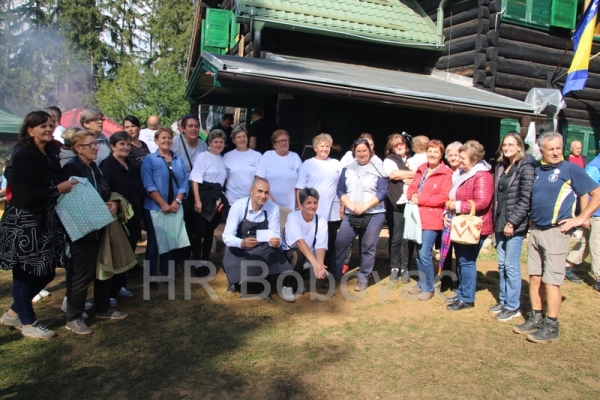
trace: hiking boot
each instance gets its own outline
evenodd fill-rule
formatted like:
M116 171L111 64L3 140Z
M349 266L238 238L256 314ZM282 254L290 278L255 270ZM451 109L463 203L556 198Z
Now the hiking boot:
M419 286L417 285L414 286L408 290L408 293L412 295L415 295L421 293L421 290Z
M391 271L390 278L390 282L393 283L397 283L399 280L399 269L397 268L392 268Z
M433 297L433 293L429 292L422 292L418 295L417 299L421 301L424 301L429 300Z
M592 287L594 290L599 291L600 291L600 281L596 281Z
M403 284L407 284L410 282L410 278L408 272L408 270L404 269L402 270L401 271L401 281Z
M455 302L447 305L447 310L452 311L458 311L472 308L474 307L474 303L465 302L461 300L458 300Z
M281 296L282 299L287 302L291 303L295 302L295 298L292 287L286 286L285 285L282 289Z
M572 267L568 267L567 265L565 273L565 278L571 282L575 284L581 284L582 282L582 280L575 275Z
M47 340L55 336L56 334L55 332L47 328L43 325L36 321L32 325L28 326L23 326L21 332L23 336L35 339Z
M5 312L0 319L0 323L3 325L10 327L12 329L22 330L23 327L19 316L14 317L10 317L7 312Z
M552 321L548 318L543 319L543 326L539 329L532 333L527 336L527 340L532 342L539 343L544 343L555 340L559 339L559 321Z
M82 317L78 319L70 321L67 322L65 328L70 331L71 331L76 334L81 335L88 335L93 333L93 330L86 325Z
M495 318L500 321L505 322L517 317L521 316L520 310L512 310L505 308L502 311L497 314Z
M362 292L366 290L367 288L367 284L366 282L362 282L358 281L355 286L354 289L355 292Z
M518 325L513 327L513 332L520 334L529 334L534 332L543 327L544 318L542 313L535 313L532 311L527 314L528 318L524 324Z
M488 311L493 314L495 314L499 313L504 309L504 305L501 303L497 303L497 304L489 308Z
M104 312L100 313L96 313L96 318L105 319L113 319L117 320L124 319L128 317L128 313L120 311L110 308L110 309Z

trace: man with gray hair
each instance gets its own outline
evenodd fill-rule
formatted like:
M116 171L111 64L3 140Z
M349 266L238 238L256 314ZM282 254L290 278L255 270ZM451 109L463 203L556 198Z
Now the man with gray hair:
M560 287L564 281L565 271L565 263L571 240L571 230L584 224L600 206L600 187L579 167L564 160L562 152L564 140L559 132L545 132L537 139L543 157L535 172L535 178L532 191L527 269L529 277L529 291L532 309L526 322L513 328L514 333L528 334L527 340L538 343L548 342L559 338L559 328L558 315L562 299ZM579 215L574 216L574 208L577 196L590 196L589 201ZM546 312L544 318L543 310L544 300L546 304Z

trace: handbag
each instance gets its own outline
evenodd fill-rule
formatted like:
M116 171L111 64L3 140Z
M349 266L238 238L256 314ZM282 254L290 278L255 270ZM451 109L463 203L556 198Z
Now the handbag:
M407 202L405 206L404 216L405 218L404 230L403 235L403 239L411 240L418 244L422 244L422 228L418 206L418 205L411 202Z
M371 214L356 215L352 214L348 214L347 217L350 224L352 228L357 229L365 229L370 221L371 218Z
M62 194L58 199L56 207L56 211L71 240L75 241L83 237L89 233L103 228L115 219L112 215L106 204L94 186L86 178L76 177L70 179L75 179L80 182L73 186L72 190L68 193Z
M153 226L155 231L159 254L163 254L176 249L190 246L190 244L185 225L182 208L179 208L177 213L166 213L166 214L159 210L151 210L150 212Z
M462 214L456 215L452 218L451 233L450 238L452 242L459 244L471 245L479 243L481 235L483 220L479 217L475 215L475 204L473 200L468 200L471 204L471 209L469 214Z

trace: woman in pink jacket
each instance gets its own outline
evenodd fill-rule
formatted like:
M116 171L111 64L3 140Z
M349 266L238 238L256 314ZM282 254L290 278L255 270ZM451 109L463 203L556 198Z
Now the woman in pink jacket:
M457 263L457 271L460 281L456 297L446 299L450 303L446 309L456 311L470 308L474 306L476 289L476 280L477 276L476 261L483 242L488 235L494 232L492 216L492 202L494 190L494 184L490 165L483 159L485 152L483 147L478 141L470 140L459 148L460 172L452 186L447 204L447 213L462 214L469 213L471 209L471 199L475 205L475 214L482 218L483 224L479 244L469 245L454 243ZM449 224L449 220L444 214L444 223Z
M417 254L417 265L419 273L419 283L409 290L409 294L418 294L418 300L428 300L433 297L434 267L431 253L435 242L443 227L443 221L442 217L444 209L452 183L452 170L443 163L444 146L440 140L430 140L426 146L427 163L422 165L417 169L412 183L407 192L407 197L413 203L418 205L422 228L422 244L416 244Z

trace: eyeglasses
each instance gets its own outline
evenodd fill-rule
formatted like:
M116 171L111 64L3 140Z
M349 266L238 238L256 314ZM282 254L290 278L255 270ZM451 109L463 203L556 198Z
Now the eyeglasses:
M367 139L358 139L353 142L354 145L365 144L369 144Z
M93 122L97 123L101 123L105 121L105 118L103 117L99 117L101 118L97 118L89 121L89 123Z
M276 140L275 143L280 144L288 143L289 141L289 139L282 139L280 140Z
M509 143L503 143L501 147L503 148L507 147L511 148L519 146L517 144Z
M82 146L80 147L86 146L93 149L94 148L98 148L99 146L99 142L97 141L95 142L93 142L85 144L78 144L78 146Z

